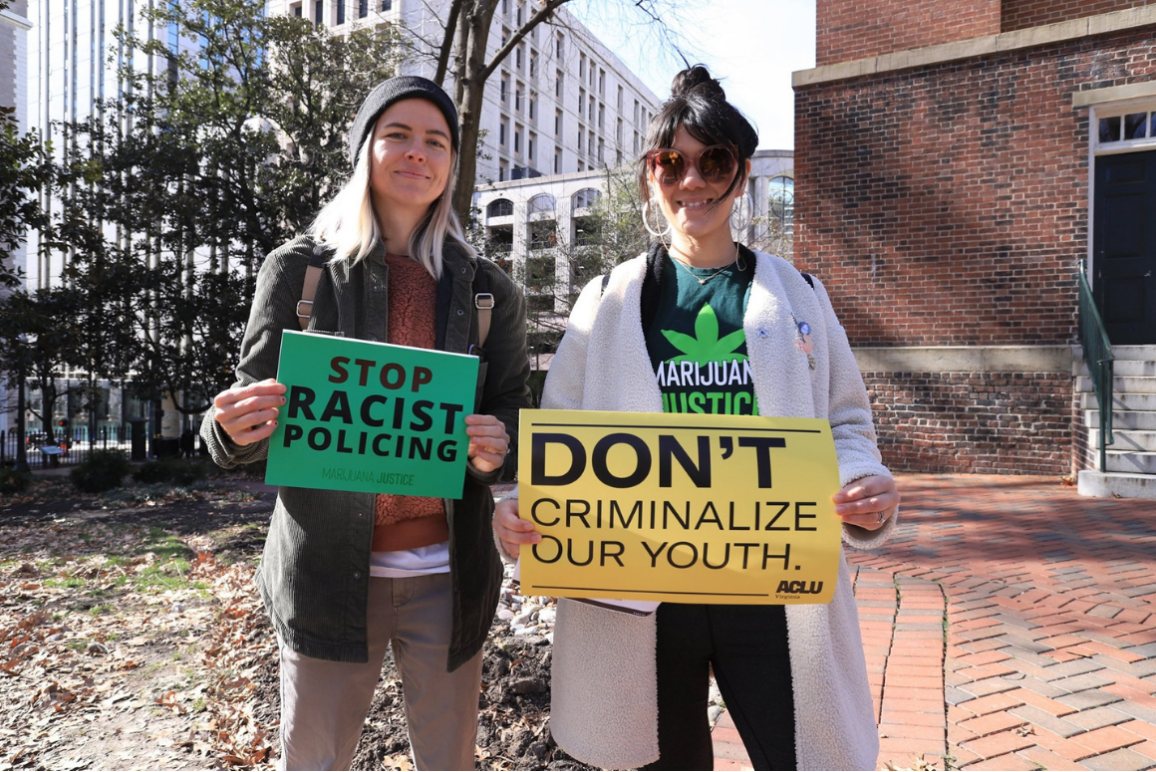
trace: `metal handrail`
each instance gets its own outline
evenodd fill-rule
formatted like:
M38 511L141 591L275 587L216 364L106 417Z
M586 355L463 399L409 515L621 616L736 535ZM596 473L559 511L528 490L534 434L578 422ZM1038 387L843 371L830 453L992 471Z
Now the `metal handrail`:
M1106 331L1092 294L1086 275L1086 265L1080 260L1078 273L1079 289L1079 335L1085 361L1088 366L1099 408L1099 464L1101 472L1106 472L1106 446L1114 444L1112 429L1112 396L1114 365L1114 358Z

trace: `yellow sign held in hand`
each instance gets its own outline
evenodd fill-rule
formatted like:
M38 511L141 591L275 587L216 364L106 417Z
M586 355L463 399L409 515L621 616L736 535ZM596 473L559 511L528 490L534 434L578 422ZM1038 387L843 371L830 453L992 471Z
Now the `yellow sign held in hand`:
M521 547L521 581L523 593L565 597L695 603L760 604L828 603L835 592L842 526L830 497L839 490L838 464L829 422L819 419L587 411L523 410L520 427L520 517L533 521L543 541Z

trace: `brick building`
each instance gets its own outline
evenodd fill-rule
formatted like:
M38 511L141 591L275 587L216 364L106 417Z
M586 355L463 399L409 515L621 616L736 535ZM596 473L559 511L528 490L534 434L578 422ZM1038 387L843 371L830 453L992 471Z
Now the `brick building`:
M796 106L795 255L799 266L820 276L830 290L872 393L885 457L897 470L1064 474L1088 467L1087 397L1079 394L1078 262L1086 259L1094 293L1114 346L1156 344L1156 227L1156 165L1156 4L1126 0L818 0L817 67L794 75ZM1125 460L1140 472L1156 472L1154 446ZM1119 356L1155 357L1147 348L1119 348ZM1136 364L1138 375L1156 376L1156 365ZM1150 412L1156 393L1132 401Z

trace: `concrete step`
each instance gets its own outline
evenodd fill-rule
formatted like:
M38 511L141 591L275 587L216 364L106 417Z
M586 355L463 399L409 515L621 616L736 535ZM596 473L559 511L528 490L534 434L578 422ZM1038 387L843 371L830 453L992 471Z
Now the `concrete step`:
M1128 430L1156 431L1156 411L1137 411L1115 410L1113 414L1113 429ZM1091 429L1099 429L1099 409L1094 409L1085 410L1085 426Z
M1117 362L1139 360L1156 361L1156 345L1114 345L1110 348L1114 358ZM1072 349L1074 358L1083 359L1082 347L1075 345Z
M1113 394L1136 393L1142 393L1151 394L1156 393L1156 376L1132 376L1115 373L1112 382ZM1094 389L1092 378L1088 375L1082 375L1077 378L1076 388L1077 392L1091 393Z
M1114 391L1112 398L1112 403L1114 411L1124 410L1129 411L1156 411L1156 393L1118 393ZM1083 410L1093 410L1099 408L1096 396L1092 393L1082 393L1081 397Z
M1151 377L1156 376L1156 361L1150 360L1116 360L1113 367L1113 373L1115 377ZM1078 376L1088 376L1090 372L1087 362L1081 359L1078 363Z
M1108 472L1136 473L1151 475L1156 475L1156 452L1128 451L1109 449L1106 453Z
M1111 347L1113 355L1117 361L1122 360L1156 360L1156 345L1115 345Z
M1089 470L1078 471L1078 480L1077 489L1079 494L1084 496L1109 498L1113 497L1151 499L1156 499L1156 475L1147 475L1131 473L1100 472Z
M1113 444L1109 445L1107 449L1121 451L1128 450L1135 451L1156 452L1156 431L1143 431L1120 429L1113 427ZM1099 442L1099 430L1097 426L1089 431L1089 446L1098 450Z

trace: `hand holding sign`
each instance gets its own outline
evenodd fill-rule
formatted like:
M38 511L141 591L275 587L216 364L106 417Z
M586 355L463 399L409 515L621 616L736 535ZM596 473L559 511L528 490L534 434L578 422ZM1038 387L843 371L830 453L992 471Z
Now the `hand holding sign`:
M271 378L247 386L231 388L218 394L213 401L216 412L214 417L236 445L245 446L261 440L271 435L276 428L279 409L286 401L284 395L287 387Z
M484 473L492 471L501 467L508 451L509 437L504 425L497 417L489 415L474 414L466 417L465 421L469 438L468 457L473 466L480 472Z
M883 526L900 502L900 496L893 478L886 476L875 475L862 478L846 485L834 498L836 505L836 513L847 523L873 531Z

